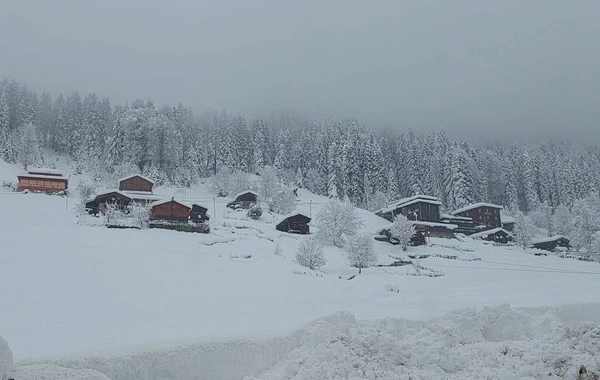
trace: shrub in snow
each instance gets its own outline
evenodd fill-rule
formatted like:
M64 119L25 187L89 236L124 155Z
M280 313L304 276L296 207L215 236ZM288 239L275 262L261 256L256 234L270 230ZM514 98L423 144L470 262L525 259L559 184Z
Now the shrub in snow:
M283 251L280 245L281 244L277 244L273 252L273 254L277 256L281 256Z
M78 184L77 190L79 194L79 202L77 208L79 213L84 214L85 212L85 206L87 202L95 192L95 186L87 181L82 181Z
M129 213L128 213L127 217L133 221L135 225L141 228L149 221L150 217L150 206L136 202L133 202L128 208Z
M295 205L296 198L292 190L285 188L281 188L272 195L267 201L268 206L270 211L275 212L281 214L290 214L296 207L296 203Z
M298 249L296 256L296 261L301 265L313 270L317 270L324 266L327 262L324 256L321 243L318 239L314 237L310 237L302 241Z
M374 250L373 239L369 235L363 234L359 234L348 238L346 250L347 252L347 259L350 265L359 269L359 273L361 273L363 268L367 268L373 265L377 262L377 255Z
M514 232L515 236L515 242L524 249L530 246L532 240L535 235L537 229L531 220L531 219L518 210L515 214L515 228Z
M337 246L343 246L343 235L350 236L356 235L358 231L364 224L364 220L359 216L354 207L348 202L341 201L337 199L333 199L322 208L317 215L317 223L319 227L319 234L320 238L330 241Z
M254 220L258 220L261 216L263 211L262 212L262 208L257 204L255 204L248 210L247 215L248 217Z
M118 204L112 203L107 203L105 207L103 212L105 225L109 226L112 225L119 225L124 220L125 215Z
M403 215L399 215L395 219L390 231L392 237L399 240L401 248L405 251L416 231L413 223L409 220Z

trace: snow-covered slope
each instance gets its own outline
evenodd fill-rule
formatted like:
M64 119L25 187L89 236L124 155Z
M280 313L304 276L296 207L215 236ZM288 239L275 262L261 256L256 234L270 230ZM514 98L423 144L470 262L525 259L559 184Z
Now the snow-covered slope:
M424 318L437 316L457 308L508 303L514 306L534 306L600 302L600 265L553 257L536 257L516 248L499 248L468 239L464 241L433 239L429 247L411 248L411 253L430 257L419 260L421 265L446 274L441 277L407 276L415 273L412 266L369 268L352 280L345 280L358 271L346 264L343 250L332 246L325 247L328 263L321 272L312 272L298 265L294 258L299 242L308 237L281 233L275 230L275 222L281 216L265 213L259 222L248 219L243 212L226 209L227 200L216 198L202 185L183 191L159 187L155 193L205 205L211 215L211 235L159 230L118 230L95 226L93 217L78 218L75 211L76 193L67 198L37 194L0 193L0 333L9 343L17 360L50 356L64 356L91 351L118 352L129 348L170 341L174 344L285 334L310 321L341 311L349 311L360 321L392 317ZM296 210L314 216L328 199L300 190ZM375 242L381 263L392 263L395 257L406 257L397 246ZM365 233L372 233L389 222L361 209ZM19 169L0 162L0 178L13 176ZM263 369L268 368L280 354L272 354ZM278 244L282 249L281 255L273 254Z

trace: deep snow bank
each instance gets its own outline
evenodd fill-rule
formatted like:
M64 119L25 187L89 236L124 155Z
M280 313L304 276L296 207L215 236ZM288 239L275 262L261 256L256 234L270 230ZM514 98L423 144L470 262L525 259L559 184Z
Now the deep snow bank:
M13 354L8 344L4 338L0 337L0 380L4 380L8 379L13 367Z
M285 337L259 340L237 340L153 348L118 354L94 355L41 362L19 362L15 372L26 380L40 377L44 370L48 371L47 380L73 378L93 380L158 379L164 380L215 379L277 380L284 379L405 379L414 378L475 379L487 378L510 379L596 379L600 371L600 304L552 308L514 309L507 305L459 310L431 320L388 319L358 322L350 313L339 313L320 319ZM68 368L81 370L69 378ZM80 372L87 368L95 371ZM52 375L61 372L65 376Z
M496 378L501 379L551 379L555 378L580 379L597 379L600 374L600 327L591 323L568 326L565 321L582 323L580 307L560 308L556 314L550 309L536 309L520 310L505 305L496 307L486 307L481 310L469 309L450 313L441 318L424 321L393 319L345 324L330 324L330 320L324 320L314 323L308 334L320 337L297 347L275 366L258 376L245 378L266 380L283 379L419 379L423 378L466 379ZM600 317L600 305L583 307L589 312L593 312L596 320Z

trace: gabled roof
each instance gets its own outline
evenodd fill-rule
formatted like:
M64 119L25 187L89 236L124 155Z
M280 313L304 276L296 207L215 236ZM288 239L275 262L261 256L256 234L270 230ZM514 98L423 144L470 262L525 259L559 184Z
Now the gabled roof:
M381 213L385 214L395 210L399 208L406 207L413 204L418 203L427 203L437 205L443 205L437 198L433 196L423 195L415 195L415 196L404 198L394 202L389 205L389 206L376 211L374 213Z
M496 228L472 234L469 236L474 239L487 237L487 236L495 234L501 231L507 234L508 235L510 235L510 232L502 228Z
M99 197L100 197L114 193L118 194L121 196L130 200L132 199L131 196L124 192L117 189L112 189L114 190L109 190L96 194L94 199L96 199Z
M299 212L295 212L287 215L283 217L275 223L278 225L282 223L288 219L289 218L296 216L302 216L308 219L308 224L311 220L311 218Z
M26 178L45 179L57 181L67 181L69 180L65 177L56 175L46 175L36 174L26 173L22 173L17 175L17 178Z
M49 168L31 168L27 170L29 174L47 175L54 176L63 176L62 172L58 170Z
M469 211L473 209L484 207L500 209L503 209L503 207L495 204L479 202L481 203L478 203L472 204L467 206L453 211L452 214L455 214L464 212Z
M566 239L567 238L563 235L558 235L554 236L545 238L537 239L532 239L531 244L532 245L543 243L545 243L555 241L562 239Z
M181 205L190 209L192 208L192 206L186 203L173 199L162 199L164 200L160 200L152 202L150 205L153 209L153 207L168 203L172 202L177 203Z
M245 194L250 193L257 197L260 195L256 192L251 190L245 190L235 195L234 199L236 199L240 196Z
M139 174L135 174L125 177L122 178L117 181L120 183L122 183L121 182L135 177L139 177L153 184L154 186L154 181L153 181L146 177Z

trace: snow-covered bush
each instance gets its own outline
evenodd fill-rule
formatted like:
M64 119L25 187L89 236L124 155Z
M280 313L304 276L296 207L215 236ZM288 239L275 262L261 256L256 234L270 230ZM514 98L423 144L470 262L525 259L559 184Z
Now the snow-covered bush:
M317 223L320 229L318 233L321 238L332 242L337 246L343 246L343 239L344 235L348 236L352 236L357 234L360 228L364 226L364 220L359 216L354 207L348 202L333 199L322 208L317 215Z
M390 230L391 236L399 241L401 248L405 251L415 233L415 228L412 222L403 215L398 215L395 219L392 225Z
M103 212L104 220L105 225L109 226L112 225L120 225L123 220L125 216L124 212L122 211L120 206L114 203L107 203L104 208Z
M85 212L85 206L87 202L95 192L95 186L87 181L81 181L78 185L77 190L79 194L79 202L77 208L79 213L84 214Z
M298 249L296 256L296 261L301 265L313 270L317 270L324 266L327 262L324 256L321 243L318 239L314 237L310 237L302 241Z
M296 207L295 203L296 199L293 193L290 189L285 188L281 188L272 195L267 201L268 206L270 211L275 212L281 214L287 214L292 212Z
M255 204L248 210L247 215L248 217L252 219L256 220L260 219L261 216L263 211L260 205L256 204Z
M150 216L150 206L148 205L136 202L129 205L128 210L129 212L127 216L129 218L133 221L136 226L143 228L145 224L149 222Z
M347 259L350 265L359 269L359 273L361 273L363 268L367 268L373 265L377 262L377 255L374 250L373 238L366 234L357 234L359 235L352 236L348 238L346 250L347 252Z
M535 235L537 229L529 217L518 210L515 214L515 242L524 249L530 246L532 240Z

